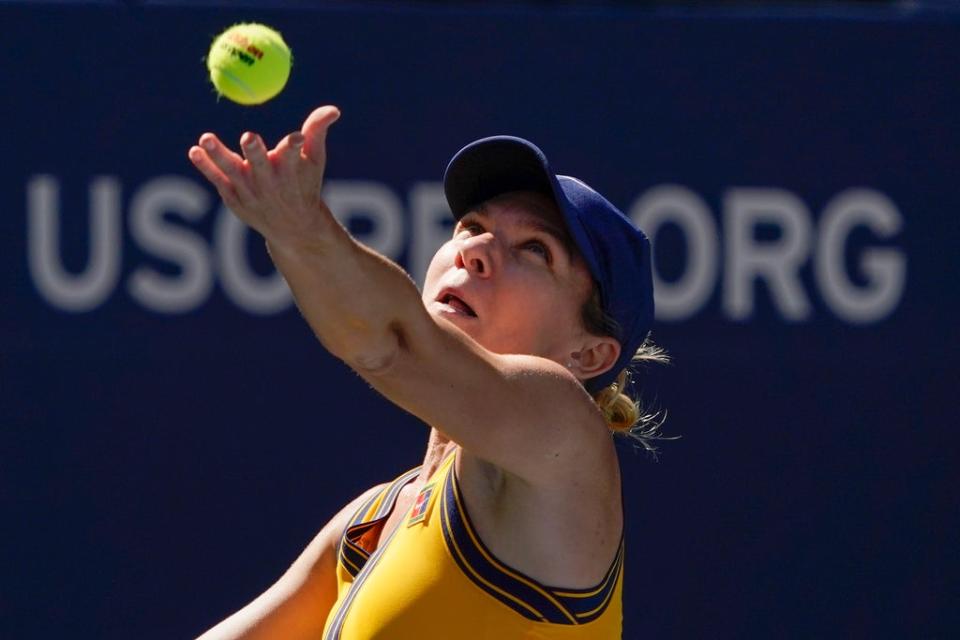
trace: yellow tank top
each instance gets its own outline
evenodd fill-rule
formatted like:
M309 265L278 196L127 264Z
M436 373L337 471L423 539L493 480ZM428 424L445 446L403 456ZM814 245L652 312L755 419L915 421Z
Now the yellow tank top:
M459 489L453 463L456 456L452 453L424 486L409 513L390 536L374 550L374 545L402 487L418 477L419 468L403 474L359 509L344 532L339 547L337 572L338 598L326 621L323 640L437 640L580 639L603 640L621 637L623 542L605 578L592 589L568 589L549 587L503 564L485 547L472 526Z

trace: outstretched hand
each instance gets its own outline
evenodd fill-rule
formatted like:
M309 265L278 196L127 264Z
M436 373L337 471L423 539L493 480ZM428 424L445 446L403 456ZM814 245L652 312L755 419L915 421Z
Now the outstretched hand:
M273 247L308 245L333 221L330 213L320 196L326 162L326 136L329 128L340 116L339 110L331 105L315 109L305 120L300 131L285 136L273 149L268 150L260 135L250 132L244 133L240 141L241 156L224 145L215 134L207 132L200 136L199 145L190 147L188 157L201 173L214 185L228 207L242 220L263 235Z

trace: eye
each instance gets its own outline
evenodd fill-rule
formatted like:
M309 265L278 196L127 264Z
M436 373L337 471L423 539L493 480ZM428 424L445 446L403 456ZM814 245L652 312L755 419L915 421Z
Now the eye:
M478 235L484 233L485 231L484 227L475 221L465 220L460 221L460 228L458 233L466 232L472 235Z
M541 255L548 264L552 261L552 256L550 250L546 244L538 240L531 240L524 244L523 248L528 251Z

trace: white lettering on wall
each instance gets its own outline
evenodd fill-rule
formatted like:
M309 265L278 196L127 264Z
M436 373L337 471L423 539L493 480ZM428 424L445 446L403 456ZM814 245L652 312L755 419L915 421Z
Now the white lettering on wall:
M225 294L241 308L255 315L271 315L284 311L293 303L292 294L283 276L275 269L269 276L258 276L249 265L249 258L246 248L250 228L232 213L224 204L219 210L215 221L214 232L215 257L218 275Z
M790 192L777 189L739 188L729 190L724 199L724 231L726 240L723 306L729 317L736 320L748 319L754 312L754 284L756 280L765 281L775 304L786 319L796 321L806 319L810 314L810 305L799 276L799 269L809 257L811 244L811 216L803 202ZM760 242L755 237L757 228L762 225L777 227L780 232L780 240Z
M79 274L68 273L61 261L60 207L60 184L54 176L38 175L30 179L27 185L27 247L29 271L39 293L52 306L70 312L84 312L93 310L105 301L113 291L120 276L121 250L121 186L116 178L105 176L94 178L89 186L89 248L86 268Z
M646 233L653 243L658 232L665 224L672 223L679 227L687 243L687 264L681 277L674 282L667 282L654 270L655 305L657 318L665 321L686 319L694 315L705 305L714 289L717 280L718 258L717 228L710 211L706 204L698 195L682 186L672 185L663 185L650 189L636 200L629 213L633 222Z
M903 222L902 217L893 202L883 194L869 189L849 189L837 195L826 205L821 219L819 240L814 272L823 296L833 311L844 320L854 324L875 322L887 316L899 303L904 292L906 276L906 256L897 248L871 248L864 251L859 264L868 281L867 287L853 285L845 270L845 241L856 226L865 226L882 239L887 239L899 232Z
M127 285L130 295L148 309L163 313L182 313L194 309L207 299L213 288L214 280L208 247L202 236L186 227L165 219L165 214L174 213L189 221L199 220L207 213L211 199L207 191L193 181L177 176L163 176L149 181L134 194L130 206L130 232L137 244L148 253L176 265L181 272L176 275L166 275L146 266L138 267L130 276Z
M409 270L416 283L422 287L428 267L436 251L451 237L452 232L443 224L452 218L446 201L442 184L434 182L421 182L414 185L411 189L409 198L412 221L412 233L409 264Z
M357 239L376 251L395 260L402 253L404 239L403 228L403 207L399 198L386 186L379 183L364 181L332 181L325 186L323 193L325 201L340 223L349 228L350 219L357 217L367 218L372 223L372 232L356 235Z
M729 188L716 215L699 194L681 185L658 185L641 194L628 210L631 219L648 233L656 252L657 236L668 224L678 228L688 249L680 276L670 281L661 277L654 262L657 314L660 321L679 322L703 312L716 292L725 318L743 323L755 315L760 284L776 313L792 323L813 317L812 296L817 293L830 313L850 324L874 323L886 318L899 306L906 284L907 257L895 243L904 221L894 202L881 192L865 188L847 189L828 201L818 221L797 194L779 188ZM137 249L176 268L172 273L141 263L127 264L126 289L133 301L149 311L165 314L185 313L204 306L218 281L228 299L245 312L264 316L282 312L291 306L292 294L278 271L263 275L254 272L247 251L250 230L194 179L161 175L132 190L128 214L130 240ZM88 186L87 262L80 273L69 273L62 262L61 243L78 240L61 236L60 210L74 208L60 203L60 183L53 175L33 176L26 185L28 268L37 291L54 308L72 312L91 312L115 294L122 276L122 257L139 253L124 251L122 190L118 179L107 176L94 177ZM328 181L323 195L343 225L358 228L357 239L396 261L406 253L408 269L420 284L433 254L450 236L449 214L440 182L419 182L410 186L406 213L400 196L383 183L364 181ZM858 256L848 256L848 239L857 229L865 229L889 246L861 248ZM214 215L212 238L206 238L195 226L208 215ZM855 264L859 278L851 277L846 265ZM811 268L813 279L800 277ZM404 227L408 212L410 233Z

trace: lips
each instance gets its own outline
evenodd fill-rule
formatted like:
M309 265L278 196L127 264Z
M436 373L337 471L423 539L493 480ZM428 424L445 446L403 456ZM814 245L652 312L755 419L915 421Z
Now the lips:
M437 299L439 302L448 306L459 312L472 317L477 317L476 313L462 298L458 296L456 292L445 290Z

